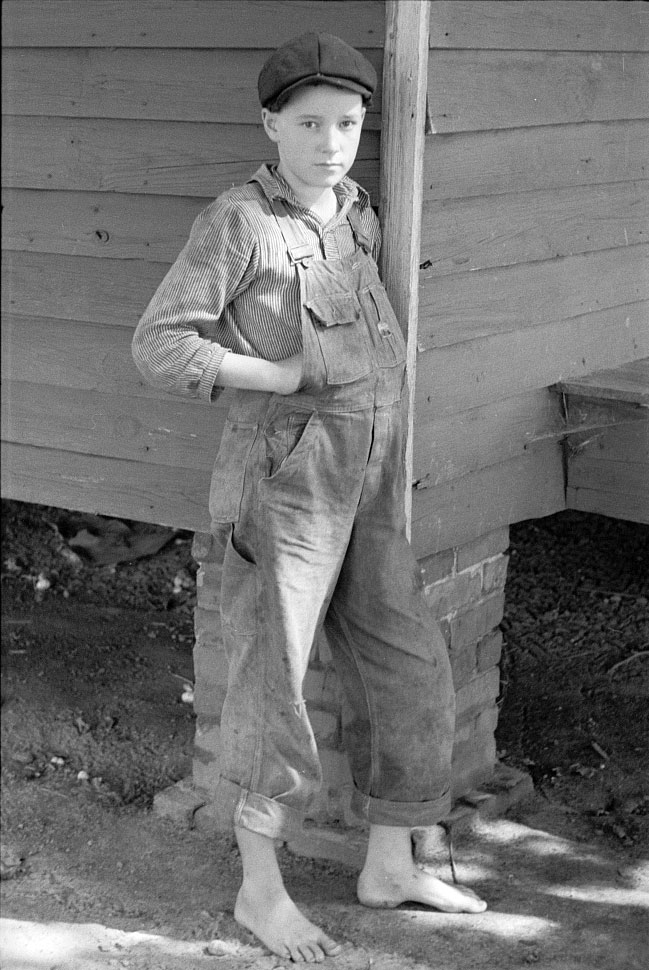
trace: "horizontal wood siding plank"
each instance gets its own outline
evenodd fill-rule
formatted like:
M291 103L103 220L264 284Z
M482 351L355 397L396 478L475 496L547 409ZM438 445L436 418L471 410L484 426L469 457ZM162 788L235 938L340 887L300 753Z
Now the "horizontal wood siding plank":
M232 186L246 181L261 164L275 159L275 151L260 125L256 126L99 119L71 119L9 116L3 119L4 131L2 146L3 186L16 188L137 193L213 198ZM357 161L350 173L371 193L376 203L378 195L379 132L367 131L362 134Z
M520 50L649 51L649 12L643 2L612 2L608 0L546 0L501 0L494 2L479 0L432 0L430 46L444 48Z
M513 331L568 319L610 307L649 299L649 243L631 247L471 273L462 273L451 276L427 278L423 271L420 294L420 322L418 332L418 347L422 350L448 345L500 332Z
M210 525L208 506L210 473L119 459L3 442L0 470L3 496L19 500L160 524L195 531L208 532Z
M211 472L225 420L224 409L197 402L168 397L165 401L142 397L130 397L42 384L13 381L2 383L2 440L42 447Z
M626 363L616 368L603 369L580 378L575 378L562 381L559 389L564 393L578 396L585 404L585 399L624 401L648 407L649 403L649 357Z
M432 131L436 134L590 122L615 121L622 119L646 119L649 114L649 54L641 53L626 54L594 52L580 53L461 51L432 51L429 58L428 101Z
M264 0L131 0L26 0L5 0L2 6L3 45L12 46L41 47L149 47L204 48L208 47L259 48L280 46L287 38L306 30L336 32L354 46L383 48L384 13L382 0L286 0L279 2Z
M549 259L642 243L649 238L649 181L625 182L595 186L573 186L569 188L455 200L429 201L423 206L422 221L421 263L425 264L427 277Z
M537 437L554 435L557 440L565 428L560 397L543 388L430 421L418 420L415 425L413 448L414 455L413 472L416 489L432 488L495 464L523 456Z
M570 484L586 484L583 468L599 461L603 464L619 465L626 464L645 468L645 475L649 475L649 414L643 410L644 420L623 423L601 430L598 434L584 432L569 439L576 444L570 453L568 465ZM605 487L603 482L599 482L599 487ZM649 500L649 487L646 495ZM649 486L649 479L644 479Z
M197 531L209 531L208 499L210 474L196 471L5 442L2 446L2 490L5 497L151 522ZM563 482L559 455L547 443L533 457L507 462L439 488L415 492L413 507L413 547L418 558L439 551L512 522L553 513L563 506ZM485 495L491 495L492 501L485 501Z
M255 80L271 50L192 50L180 49L148 50L115 48L83 49L40 49L8 48L2 56L2 95L5 114L20 115L206 122L252 125L259 123L261 113ZM365 127L380 128L381 97L378 91L365 119ZM364 52L373 63L380 78L382 71L381 51L369 50Z
M647 146L649 142L649 123L645 121L616 121L604 124L597 123L546 128L429 136L426 140L424 163L424 205L432 200L457 199L607 183L643 180L649 177Z
M598 456L592 456L585 452L575 458L569 468L568 485L575 490L581 488L633 496L637 500L644 500L645 506L649 513L649 462L632 461L630 456L617 460L604 459Z
M645 357L649 354L649 301L632 305L622 306L547 325L519 330L424 352L419 355L416 389L416 422L425 424L444 415L554 384L560 380Z
M636 522L649 524L649 509L645 495L630 494L625 491L619 492L610 492L593 488L582 487L578 488L568 487L566 495L566 508Z
M413 491L412 520L412 545L418 558L441 551L517 521L552 514L564 508L564 480L560 444L550 441L531 447L525 455L480 470L434 488Z
M52 316L62 319L107 323L134 328L160 282L168 269L167 265L133 260L117 260L35 253L5 253L2 268L2 308L17 315L36 316Z
M92 324L86 321L73 321L14 315L6 313L2 323L2 354L1 365L2 379L95 391L118 395L134 395L168 401L167 395L154 389L144 382L133 362L131 348L133 332L130 328L111 325Z
M2 194L3 216L3 249L119 259L132 259L168 263L174 260L187 240L193 221L209 201L204 198L110 193L5 189Z

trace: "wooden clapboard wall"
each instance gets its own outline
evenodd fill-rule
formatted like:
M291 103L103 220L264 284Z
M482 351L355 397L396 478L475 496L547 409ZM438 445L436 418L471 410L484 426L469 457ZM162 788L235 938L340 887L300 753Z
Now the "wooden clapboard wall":
M649 225L649 5L635 2L469 2L432 2L428 83L429 130L425 153L414 455L413 540L419 554L445 548L511 522L565 508L564 471L558 437L564 424L559 397L546 389L558 380L649 355L649 270L647 236Z
M271 49L306 29L335 32L365 52L381 74L385 8L381 0L274 0L8 0L3 5L3 207L3 494L10 497L201 530L206 529L209 477L223 422L223 407L165 397L144 385L131 360L130 343L134 326L166 270L183 245L195 215L222 190L247 178L275 152L260 126L255 77ZM354 174L378 199L380 93L368 118Z

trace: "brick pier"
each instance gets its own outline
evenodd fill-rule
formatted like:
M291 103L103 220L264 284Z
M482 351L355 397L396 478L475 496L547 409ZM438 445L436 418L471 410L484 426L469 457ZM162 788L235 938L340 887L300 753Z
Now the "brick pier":
M475 804L480 802L479 786L492 782L496 765L495 730L498 716L499 666L503 637L498 627L503 616L509 530L501 528L467 544L432 555L420 562L424 591L429 604L441 627L449 648L457 702L457 719L453 766L453 795L456 802L466 797ZM220 633L219 602L221 556L209 534L196 534L192 551L199 564L195 618L196 638L194 652L196 733L192 785L184 784L184 793L194 790L194 824L205 829L227 827L230 821L221 818L213 790L218 773L220 733L219 720L227 682L227 664ZM310 821L319 829L328 827L353 828L361 824L350 812L351 776L342 744L342 695L326 640L322 636L314 648L303 691L319 748L325 783L310 812Z

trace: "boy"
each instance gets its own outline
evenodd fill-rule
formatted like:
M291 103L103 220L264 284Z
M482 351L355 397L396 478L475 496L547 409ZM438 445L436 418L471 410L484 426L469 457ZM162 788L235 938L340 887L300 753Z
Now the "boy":
M366 193L346 176L356 156L364 115L378 79L370 62L336 36L308 33L279 48L263 66L258 82L264 128L280 153L278 166L263 166L247 184L224 193L197 218L188 243L156 293L134 335L134 358L147 380L167 390L212 401L223 387L236 388L209 490L212 530L224 547L221 611L230 678L221 721L220 791L230 804L244 872L234 917L280 957L315 963L338 953L341 947L303 916L285 891L274 846L296 829L321 781L320 765L301 689L315 635L323 624L350 710L344 733L355 785L353 807L370 823L367 858L358 882L358 898L364 905L393 907L410 900L453 912L481 912L486 905L469 890L444 884L412 862L410 828L437 824L448 812L454 697L445 643L421 596L417 566L405 536L404 497L405 344L375 267L381 235Z

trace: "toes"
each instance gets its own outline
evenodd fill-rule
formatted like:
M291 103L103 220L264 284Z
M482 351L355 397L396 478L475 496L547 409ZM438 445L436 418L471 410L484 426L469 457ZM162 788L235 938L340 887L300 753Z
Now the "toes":
M319 942L323 949L326 956L337 956L342 950L341 944L328 937L323 937Z
M298 948L299 958L302 962L311 963L322 962L325 958L323 951L315 944L303 944Z

